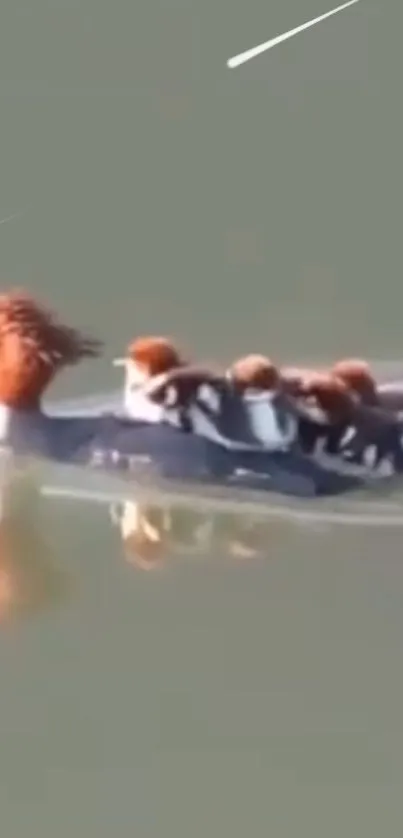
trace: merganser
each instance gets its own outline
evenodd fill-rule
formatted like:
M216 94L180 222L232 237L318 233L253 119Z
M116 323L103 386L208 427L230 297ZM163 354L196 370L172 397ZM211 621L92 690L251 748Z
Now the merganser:
M227 372L227 376L235 390L242 397L251 426L264 448L270 450L287 450L297 442L298 428L298 423L295 412L289 400L285 396L284 389L279 369L270 359L261 355L251 354L241 358L234 362Z
M190 433L165 421L159 423L122 418L116 415L66 416L48 414L42 408L42 399L47 387L64 367L98 355L102 344L58 322L55 316L24 292L11 292L0 296L0 443L12 451L37 455L60 462L81 464L104 470L128 469L137 479L167 478L244 488L254 488L304 496L339 492L351 487L351 481L344 480L294 452L276 452L267 455L260 449L236 451L196 433ZM170 384L169 378L174 373L186 381L187 370L177 369L165 374L164 393L169 392ZM228 381L224 390L228 392Z
M281 449L281 442L298 444L305 452L311 452L317 445L319 438L326 437L330 443L334 427L341 421L337 413L340 409L339 401L341 397L340 390L347 394L347 386L324 373L319 373L312 369L290 368L279 369L270 359L259 355L250 355L237 361L230 370L231 378L237 388L256 410L253 400L258 394L272 405L271 411L266 409L266 414L262 414L260 436L267 434L268 441L275 440Z
M114 415L66 416L48 415L42 408L42 399L46 389L63 368L100 355L102 343L58 322L55 315L22 290L0 294L0 444L18 453L34 454L62 462L86 464L103 469L125 469L136 470L148 476L156 472L163 477L199 480L218 478L231 472L232 468L225 451L205 440L185 434L180 430L166 424L163 428L145 422L124 420Z
M300 432L300 436L305 443L304 450L318 450L318 440L324 453L341 455L351 462L382 472L386 475L402 470L403 462L403 454L401 440L401 425L397 417L393 412L378 405L368 404L365 400L361 401L357 394L346 381L330 372L310 374L301 387L301 392L310 404L313 400L326 419L325 423L308 421Z
M327 493L327 489L317 488L321 484L332 483L329 472L321 471L320 465L301 453L295 433L295 426L298 415L293 403L281 389L268 402L267 393L251 393L249 401L230 378L202 368L189 366L172 371L154 383L150 396L167 409L167 418L172 410L175 423L195 437L215 442L220 449L227 451L240 484L243 479L250 488L265 488L260 479L269 477L279 492L287 494L308 494L317 480L315 493ZM267 433L269 414L271 423L274 409L279 429L277 439L264 439L262 434ZM332 488L332 493L337 492L336 484L340 476L333 475L337 481ZM338 486L342 492L343 478ZM284 426L284 436L280 435Z
M362 403L371 406L378 406L399 413L403 413L403 390L401 386L393 384L378 385L370 366L367 362L361 359L357 359L348 358L339 361L333 365L330 372L346 383L350 389Z
M148 396L166 407L166 416L172 415L173 422L234 452L288 451L295 438L295 423L292 416L282 409L280 392L276 387L263 390L253 386L246 386L246 380L236 377L241 369L247 374L242 362L249 363L249 357L242 360L224 375L201 368L188 366L176 369L156 380L147 387ZM256 359L250 355L251 363ZM249 373L253 370L250 364Z
M182 353L170 339L163 337L146 336L138 338L129 344L126 357L114 359L114 365L125 368L124 395L123 399L125 411L128 417L149 422L162 422L164 417L164 409L149 397L147 386L173 370L185 365Z
M229 449L238 451L265 448L269 450L286 450L295 436L295 423L289 415L286 427L280 428L275 404L278 388L279 378L272 363L260 356L248 356L235 363L228 372L227 379L207 370L196 369L185 362L182 353L170 339L159 337L145 337L133 341L129 346L126 358L114 360L115 365L125 367L124 404L127 415L132 418L161 423L167 421L183 427L185 423L194 432ZM187 406L186 411L183 404L184 386L188 391L186 395Z

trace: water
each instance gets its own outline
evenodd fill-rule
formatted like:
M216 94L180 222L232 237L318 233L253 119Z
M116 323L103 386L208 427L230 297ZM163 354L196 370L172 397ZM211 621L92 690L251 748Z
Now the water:
M110 390L119 382L109 362L135 332L172 331L196 356L226 360L248 349L262 349L281 359L325 359L354 351L383 360L400 358L403 288L400 278L403 119L401 113L401 4L366 1L237 70L226 69L227 58L327 10L317 0L261 2L140 2L6 0L0 12L1 219L18 212L22 215L0 226L0 280L23 285L48 299L64 316L106 338L105 358L64 376L53 390L56 397ZM398 833L402 817L401 657L403 576L400 530L259 520L249 557L238 546L252 522L229 513L217 517L213 534L203 529L198 550L191 536L212 514L180 513L181 550L168 544L139 560L104 506L36 498L35 491L0 533L3 573L0 577L2 686L0 802L4 832L16 838L98 838L230 836L375 836Z

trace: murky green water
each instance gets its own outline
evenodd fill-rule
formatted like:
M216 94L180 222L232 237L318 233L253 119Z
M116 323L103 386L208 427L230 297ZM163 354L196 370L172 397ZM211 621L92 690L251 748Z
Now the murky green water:
M65 376L54 390L59 396L108 389L117 383L109 361L136 331L174 332L195 355L224 359L255 347L282 359L325 358L354 351L389 360L401 355L401 219L403 122L401 108L401 8L397 0L380 5L368 0L237 70L228 71L224 62L231 56L327 10L317 0L261 2L139 2L4 0L0 13L0 220L16 212L22 216L0 226L0 280L37 291L76 324L89 327L106 340L105 359ZM296 526L267 520L252 539L257 555L244 556L238 544L252 524L237 517L220 518L196 551L193 536L197 521L186 514L179 524L180 551L168 540L157 559L127 549L105 506L44 500L0 532L1 661L2 665L0 804L3 834L18 838L245 837L398 836L402 817L401 657L403 572L400 530Z

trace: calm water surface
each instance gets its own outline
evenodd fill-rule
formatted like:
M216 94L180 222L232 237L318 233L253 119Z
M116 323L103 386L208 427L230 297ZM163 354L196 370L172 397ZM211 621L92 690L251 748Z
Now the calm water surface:
M109 361L136 331L172 331L195 355L226 359L253 347L287 360L359 352L381 359L400 359L402 298L401 249L403 123L401 101L403 7L395 0L381 4L368 0L234 72L225 68L229 57L327 10L318 0L252 2L158 0L106 3L102 0L4 0L0 12L0 219L21 211L21 217L0 226L0 278L43 295L68 318L106 338L105 358L64 377L55 388L56 396L110 389L118 382ZM0 533L1 660L2 664L0 804L3 834L18 838L165 838L324 837L398 835L401 829L403 764L402 705L403 568L400 530L294 526L265 521L253 537L256 555L242 556L233 546L251 523L238 517L220 519L197 552L191 548L196 521L184 515L181 550L168 546L160 563L126 549L107 509L80 503L42 501L34 499Z

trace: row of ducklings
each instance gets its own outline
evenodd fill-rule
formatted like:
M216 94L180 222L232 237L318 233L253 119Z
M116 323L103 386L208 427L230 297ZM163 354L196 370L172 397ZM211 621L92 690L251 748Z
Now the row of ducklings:
M322 427L358 426L365 445L389 438L385 432L396 419L396 411L403 408L402 390L378 388L369 365L364 361L351 359L338 362L327 370L281 367L262 355L249 355L235 361L225 373L198 367L185 357L174 341L167 338L149 336L140 338L130 344L126 357L115 362L126 367L126 378L124 390L125 406L130 417L159 421L164 412L164 389L169 382L176 381L175 393L185 395L204 382L220 379L230 383L232 387L241 392L252 390L269 393L280 393L306 410L301 419L299 439L305 452L311 450ZM12 290L0 295L0 407L22 411L35 411L39 416L43 395L61 369L101 355L102 343L63 323L48 309L26 292ZM161 391L162 379L162 402L157 398Z
M0 295L0 404L20 410L39 409L44 392L61 369L101 355L102 343L60 322L54 314L27 293L13 290ZM321 409L329 421L336 422L351 415L358 407L368 416L402 409L402 395L398 389L384 391L377 387L374 376L367 362L352 359L338 362L327 370L281 367L261 355L249 355L234 362L224 375L240 391L283 392L309 406L314 404ZM256 530L247 523L248 535L235 532L232 520L210 532L208 521L192 521L187 517L185 529L188 534L183 536L183 516L140 507L134 499L112 514L120 531L127 555L141 559L147 567L165 553L169 546L182 543L187 551L190 543L198 543L205 552L211 537L214 544L226 542L232 554L249 554L261 549L256 544ZM130 413L130 399L137 388L147 390L159 377L173 375L179 370L185 382L209 380L217 372L194 367L172 340L159 337L144 337L131 343L123 363L126 369L126 405ZM0 579L0 587L6 599L11 596L8 581Z
M239 394L256 393L272 395L281 394L284 404L297 411L300 421L299 441L306 453L311 451L320 437L331 430L331 453L336 453L343 429L350 426L360 429L363 440L377 441L397 418L396 414L403 409L403 392L400 387L379 388L369 364L365 360L351 358L338 361L327 369L280 366L265 356L253 354L237 359L223 374L208 367L196 366L187 359L175 342L168 338L147 336L139 338L130 344L125 358L115 360L115 364L125 367L124 403L127 414L133 419L154 422L162 420L167 402L167 393L174 384L176 406L183 406L202 385L225 380Z
M13 290L0 295L0 403L21 408L37 407L47 388L62 368L77 364L85 359L99 357L103 348L102 342L62 323L51 311L26 292ZM259 355L248 355L234 362L226 372L226 377L241 391L251 389L271 392L280 389L295 397L316 401L321 408L331 416L339 416L349 410L352 397L369 406L379 405L389 408L402 408L402 393L384 392L379 390L369 365L364 361L353 359L340 361L327 370L277 366L269 358ZM180 371L183 381L192 382L192 376L203 380L203 372L206 377L217 375L216 371L196 369L173 341L167 338L149 336L140 338L130 344L125 359L116 359L115 364L123 364L126 369L125 391L127 407L130 411L130 397L139 387L147 391L147 386L167 375Z

